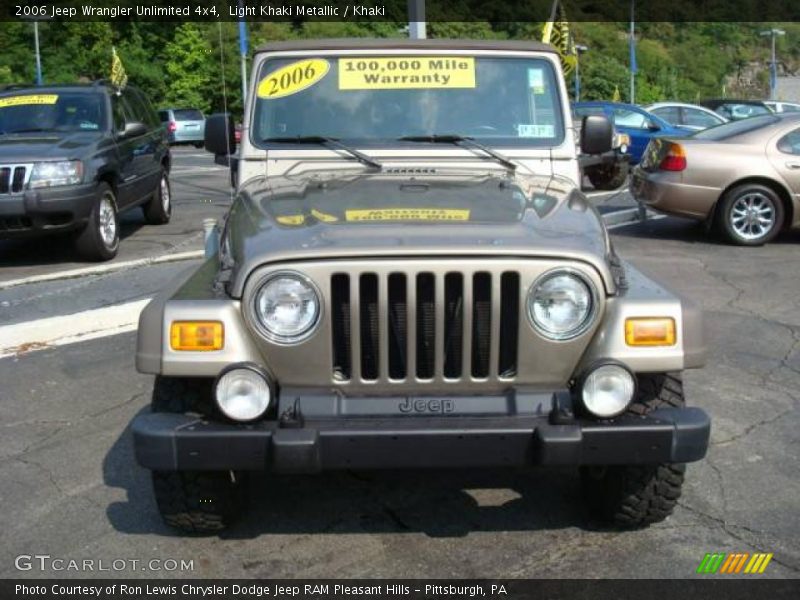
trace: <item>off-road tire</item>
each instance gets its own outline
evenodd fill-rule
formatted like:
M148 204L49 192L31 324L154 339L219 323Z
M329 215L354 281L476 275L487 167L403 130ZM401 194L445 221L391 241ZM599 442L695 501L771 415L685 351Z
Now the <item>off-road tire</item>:
M720 200L715 213L715 223L717 231L731 244L745 246L759 246L769 242L779 233L784 224L785 212L782 200L773 188L760 184L746 183L730 189ZM738 201L748 196L761 197L763 202L772 203L774 213L771 217L773 223L766 233L754 239L747 239L737 232L732 221L732 212Z
M191 533L212 533L221 531L230 525L243 510L246 482L244 473L225 471L154 471L152 475L153 489L157 505L162 518L167 525ZM153 412L206 415L213 414L212 386L213 381L209 379L187 379L156 376L151 406Z
M627 163L617 163L613 165L592 167L586 170L586 174L592 185L596 190L603 191L610 191L619 189L625 182L628 176L629 168Z
M95 202L93 206L87 223L75 238L75 247L80 256L86 260L97 262L112 260L117 254L120 241L118 212L117 211L116 197L112 188L106 182L100 182L97 187ZM113 240L109 243L105 242L102 235L101 207L105 201L111 205L114 230Z
M622 528L640 528L662 521L671 514L680 496L685 472L685 464L657 464L656 465L581 467L580 473L584 500L592 515ZM660 408L674 407L679 408L685 406L681 377L680 373L638 375L637 397L626 413L641 416Z
M157 186L152 195L151 199L143 206L143 210L146 221L150 224L165 224L170 221L172 210L172 198L168 174L167 170L162 168L159 178Z

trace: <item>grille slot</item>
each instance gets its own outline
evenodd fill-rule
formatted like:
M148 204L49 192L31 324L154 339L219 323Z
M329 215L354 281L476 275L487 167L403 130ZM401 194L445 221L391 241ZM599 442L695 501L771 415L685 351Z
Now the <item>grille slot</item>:
M501 298L500 303L501 309L499 339L499 351L498 372L501 377L514 377L517 372L517 364L520 290L519 275L514 272L504 272L501 277Z
M490 272L367 272L332 275L330 283L333 381L399 382L417 379L420 383L471 379L491 380L515 378L517 374L520 297L520 275L516 271Z
M351 332L350 309L350 277L345 274L334 274L331 279L331 304L333 375L335 380L349 380L352 375Z
M421 379L431 379L434 374L435 348L435 281L432 273L420 273L417 277L417 319L416 323L417 333L417 377Z
M17 193L22 192L27 182L27 177L29 173L30 165L15 165L4 165L0 166L0 194Z
M389 275L388 282L388 358L389 378L394 379L405 379L407 371L407 332L408 328L407 311L407 294L406 290L407 280L404 274L394 273Z
M473 281L473 312L472 335L473 341L471 363L471 372L473 377L480 378L488 378L490 359L491 305L491 277L489 273L482 272L474 274Z
M362 274L360 278L359 294L360 312L361 374L364 380L374 380L378 378L378 368L380 356L380 344L378 310L378 279L376 274Z

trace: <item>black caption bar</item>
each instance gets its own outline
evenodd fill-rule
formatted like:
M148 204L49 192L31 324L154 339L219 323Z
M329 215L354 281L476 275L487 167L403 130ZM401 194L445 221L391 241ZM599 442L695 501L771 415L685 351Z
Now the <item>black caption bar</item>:
M332 600L366 598L414 600L447 600L456 598L563 600L673 600L677 598L696 598L704 600L751 600L755 598L768 598L772 600L794 599L800 596L800 583L796 580L710 579L691 580L379 580L79 580L3 580L0 584L0 598L7 599L37 598L43 600L82 600L92 598L107 600L122 599L249 600L269 598L312 600Z
M302 21L306 20L366 22L373 21L408 22L409 0L240 0L55 0L0 0L0 21L29 20L86 21L254 21ZM800 21L800 3L786 0L635 0L635 20L642 22L730 21L739 22ZM425 21L541 22L548 20L553 0L425 0ZM626 21L630 19L631 0L562 0L570 21Z

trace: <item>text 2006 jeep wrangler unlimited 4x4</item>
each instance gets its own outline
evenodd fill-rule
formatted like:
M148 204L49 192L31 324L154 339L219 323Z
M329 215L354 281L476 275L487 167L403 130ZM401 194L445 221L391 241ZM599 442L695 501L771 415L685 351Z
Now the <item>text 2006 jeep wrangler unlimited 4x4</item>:
M236 516L247 471L266 469L305 473L329 469L578 465L591 509L623 526L641 526L664 519L677 503L686 464L704 457L711 423L702 409L685 407L680 371L701 366L706 358L699 311L618 259L599 215L578 188L578 163L567 94L557 54L548 46L530 42L318 40L272 44L257 52L238 160L238 192L221 232L219 252L184 281L155 298L140 316L137 369L156 375L151 413L138 416L133 425L136 458L151 471L158 507L168 524L193 531L222 529ZM604 117L585 117L580 137L584 153L609 150L612 128ZM224 115L207 121L206 148L225 155L235 145Z

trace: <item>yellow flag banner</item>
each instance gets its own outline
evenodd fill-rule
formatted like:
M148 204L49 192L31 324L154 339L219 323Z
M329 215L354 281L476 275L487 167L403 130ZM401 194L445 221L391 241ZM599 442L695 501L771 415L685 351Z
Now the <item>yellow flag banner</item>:
M621 102L621 95L618 86L615 86L615 88L612 99L613 102Z
M575 68L577 60L577 55L574 42L570 33L569 24L566 17L566 13L562 3L557 0L557 10L553 10L553 18L545 23L542 33L542 41L555 47L559 53L563 71L565 75L569 75Z
M112 46L112 61L110 82L116 87L120 89L124 88L127 84L128 78L121 60L116 51Z

